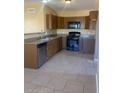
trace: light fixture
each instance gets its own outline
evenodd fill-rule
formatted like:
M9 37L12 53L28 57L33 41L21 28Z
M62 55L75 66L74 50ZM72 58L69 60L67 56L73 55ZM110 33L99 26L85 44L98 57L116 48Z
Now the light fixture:
M49 1L47 0L40 0L44 3L47 3Z
M70 4L71 2L71 0L65 0L66 5L67 4Z

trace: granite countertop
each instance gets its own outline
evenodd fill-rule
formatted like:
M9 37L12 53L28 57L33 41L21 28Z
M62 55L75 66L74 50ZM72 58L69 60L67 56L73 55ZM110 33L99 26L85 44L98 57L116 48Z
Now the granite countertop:
M57 38L62 37L59 35L55 35L57 36L49 36L44 38L38 37L25 39L24 43L27 44L35 44L36 45L46 43Z
M35 34L25 35L24 44L35 44L36 45L46 43L54 39L61 37L67 37L68 35L69 34L65 34L59 33L60 34L55 35L57 34L53 35L49 35L41 38L41 34ZM95 34L91 34L87 33L85 34L81 34L80 38L84 38L95 39Z

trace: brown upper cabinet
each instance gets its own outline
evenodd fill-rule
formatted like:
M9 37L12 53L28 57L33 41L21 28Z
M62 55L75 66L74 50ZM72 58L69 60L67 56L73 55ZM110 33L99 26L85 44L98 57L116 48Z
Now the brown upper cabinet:
M98 16L98 11L90 11L90 19L96 21Z
M89 16L85 16L84 21L85 19L85 29L89 29L90 27L90 17Z
M56 15L48 14L46 16L46 28L49 29L57 29L57 16Z
M56 15L52 15L52 29L57 29L57 16Z
M96 26L98 15L98 11L90 11L90 29L96 30Z
M47 14L46 17L46 28L49 29L53 29L52 24L52 18L53 18L51 14Z
M77 21L81 23L81 29L85 28L86 29L95 29L96 22L98 17L98 11L90 11L89 16L83 16L75 17L77 16L73 17L62 17L50 14L47 14L46 17L46 28L49 29L68 29L68 22L73 22Z
M64 29L64 17L57 17L57 25L58 23L57 28L60 29Z

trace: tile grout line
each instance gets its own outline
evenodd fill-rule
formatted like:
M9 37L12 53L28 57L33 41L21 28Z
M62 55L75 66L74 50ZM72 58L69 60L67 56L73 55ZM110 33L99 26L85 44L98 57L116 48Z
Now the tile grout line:
M67 86L68 80L66 80L66 82L64 86L63 91L63 93L66 86Z

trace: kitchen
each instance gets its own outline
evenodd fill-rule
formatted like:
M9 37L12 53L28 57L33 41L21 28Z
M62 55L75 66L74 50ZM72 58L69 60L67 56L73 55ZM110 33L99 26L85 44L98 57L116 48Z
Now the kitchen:
M25 4L24 17L25 17L24 24L25 28L23 29L25 30L24 35L24 43L25 41L24 48L24 56L25 76L25 80L26 86L29 86L30 82L33 82L33 87L27 88L25 88L26 93L32 93L31 91L35 91L33 93L36 91L41 91L38 89L33 89L35 84L39 86L44 86L48 88L44 91L48 91L49 89L53 89L54 93L72 93L71 90L73 90L71 87L63 89L66 84L61 85L60 83L56 85L57 81L55 79L55 82L49 83L50 81L47 76L53 77L51 76L58 77L56 78L61 77L58 80L63 77L66 80L61 80L57 82L63 81L64 83L67 79L68 83L71 79L78 78L78 81L75 83L82 86L82 89L74 85L74 91L80 93L84 92L85 93L91 93L90 90L93 93L95 93L96 89L94 84L94 78L96 77L92 76L96 73L96 64L92 62L94 62L95 47L96 35L96 26L98 19L98 6L92 6L92 8L86 10L85 7L76 7L74 8L76 2L75 1L77 0L67 0L72 2L69 3L71 4L66 4L64 0L53 0L43 3L45 2L34 0L25 0ZM87 83L85 84L86 88L83 89L83 85L78 82L81 81L91 83L87 87ZM39 79L36 79L36 83L34 77L37 78L37 75L41 75L41 82L40 81ZM96 2L91 0L90 4L91 3L95 4ZM79 0L78 4L83 0ZM46 75L46 77L42 77L42 75ZM85 1L86 3L84 4L89 4L89 3ZM53 88L52 85L50 87L50 83L51 84L53 84ZM76 36L78 32L79 36ZM83 63L82 60L86 60ZM43 80L45 80L45 84L44 84ZM51 92L45 92L48 93L53 93ZM39 80L40 84L38 82ZM42 81L43 84L41 84ZM68 62L65 61L67 60ZM75 66L78 65L77 67ZM31 73L30 75L28 74ZM79 74L78 76L76 75Z

